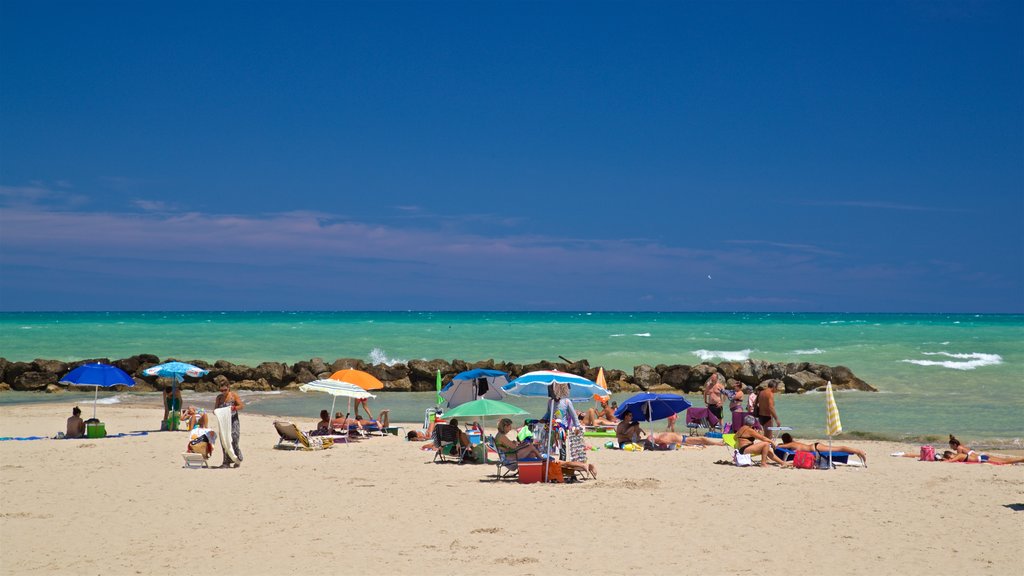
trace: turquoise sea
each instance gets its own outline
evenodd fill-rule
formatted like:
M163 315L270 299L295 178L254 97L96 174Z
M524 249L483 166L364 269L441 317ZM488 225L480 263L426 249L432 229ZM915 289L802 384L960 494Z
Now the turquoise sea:
M398 362L414 359L494 359L525 363L562 357L629 372L638 364L691 364L755 358L771 361L806 361L847 366L881 393L843 392L837 396L845 435L915 440L949 433L991 445L1020 447L1024 433L1024 315L930 314L865 314L522 312L409 312L134 312L0 313L0 356L16 362L48 357L67 361L95 357L121 358L141 353L181 359L224 360L253 365L263 361L293 362L319 356L328 361L349 356L373 362ZM824 424L824 400L821 394L779 396L780 417L803 438L821 437ZM251 411L314 419L325 398L298 393L250 394ZM375 404L390 407L396 420L419 421L433 394L382 394ZM0 394L0 404L31 401L74 402L75 396L13 393ZM104 402L158 402L153 394L100 394ZM512 400L535 412L542 410L539 402ZM208 400L197 394L192 402Z

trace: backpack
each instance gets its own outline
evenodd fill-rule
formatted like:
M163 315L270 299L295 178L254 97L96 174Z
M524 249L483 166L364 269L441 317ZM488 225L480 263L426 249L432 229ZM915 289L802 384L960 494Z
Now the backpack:
M935 460L935 450L933 446L929 445L925 445L920 447L920 455L919 457L920 461L928 461L930 462Z
M813 453L805 451L797 451L794 456L793 461L794 467L800 469L811 469L815 468L816 460L815 456Z

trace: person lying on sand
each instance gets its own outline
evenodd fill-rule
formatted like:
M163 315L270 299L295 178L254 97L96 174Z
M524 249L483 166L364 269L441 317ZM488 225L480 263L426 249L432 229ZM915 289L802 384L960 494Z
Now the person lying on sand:
M999 464L1015 464L1024 463L1024 457L1013 458L990 455L974 451L972 451L968 454L957 453L952 451L943 451L942 460L946 462L973 462Z
M506 417L498 422L498 434L495 438L495 447L505 454L515 454L517 460L530 459L542 459L542 455L534 444L530 442L520 443L516 440L510 438L509 434L512 429L512 421ZM564 461L548 459L559 464L562 468L588 473L596 480L596 467L591 463Z
M943 452L942 457L942 461L953 462L987 462L997 464L1015 464L1024 462L1024 458L1012 458L997 456L991 456L971 449L962 443L954 436L950 433L949 438L949 445L951 450Z
M783 443L776 447L797 451L818 452L827 452L829 448L827 444L816 441L811 444L806 444L795 441L789 433L784 433L781 437ZM842 452L851 453L857 455L866 468L866 456L865 451L850 447L839 445L833 445L830 449L834 452Z
M761 467L766 467L769 459L783 467L791 467L791 465L786 463L774 454L774 446L771 440L762 434L758 432L752 427L757 421L751 414L743 418L743 424L737 432L735 436L737 444L737 448L741 454L757 455L761 456Z
M689 446L725 446L724 442L720 440L710 438L693 436L684 436L678 433L672 432L664 432L660 433L652 433L646 442L645 447L654 450L669 450L682 445Z

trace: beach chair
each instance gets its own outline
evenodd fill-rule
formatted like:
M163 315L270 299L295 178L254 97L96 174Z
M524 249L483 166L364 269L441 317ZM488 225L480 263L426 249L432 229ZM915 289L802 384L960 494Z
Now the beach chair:
M334 441L331 437L309 436L300 430L294 423L275 421L274 425L278 432L279 436L279 442L273 448L280 449L303 450L316 450L327 449L333 447Z
M190 468L196 467L209 468L207 461L212 452L212 443L216 437L216 433L212 430L197 427L191 431L189 442L186 447L186 451L182 454L185 464L183 467Z
M692 407L687 409L686 414L686 427L691 431L691 435L697 435L703 429L703 435L709 433L714 427L712 420L718 421L716 417L705 407Z
M738 411L736 412L732 412L732 418L731 431L735 433L737 431L743 426L743 421L746 416L755 416L755 422L752 426L753 429L763 432L762 427L753 412L742 412Z
M464 453L459 444L459 429L448 424L437 424L434 428L434 433L432 438L435 449L434 462L440 461L443 462L453 461L462 464Z

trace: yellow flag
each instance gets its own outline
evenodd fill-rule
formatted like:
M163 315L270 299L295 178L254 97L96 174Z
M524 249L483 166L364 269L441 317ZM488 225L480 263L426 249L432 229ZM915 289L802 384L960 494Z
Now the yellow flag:
M830 436L834 436L842 432L842 426L837 405L835 401L831 381L828 381L825 392L826 396L827 424L826 432Z

